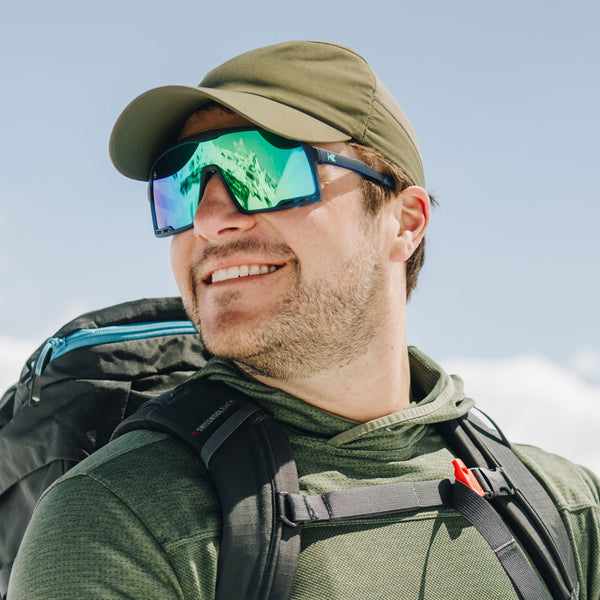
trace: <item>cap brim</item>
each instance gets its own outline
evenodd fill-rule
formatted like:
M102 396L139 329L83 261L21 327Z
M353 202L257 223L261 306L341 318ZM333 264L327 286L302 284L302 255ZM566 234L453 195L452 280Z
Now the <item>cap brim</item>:
M185 121L195 110L212 101L219 103L259 126L288 138L309 142L333 142L350 140L351 136L305 113L273 100L249 93L221 89L181 86L166 86L151 90L141 95L128 105L117 120L110 139L110 156L116 168L127 177L144 181L148 179L151 166L158 154L175 141Z

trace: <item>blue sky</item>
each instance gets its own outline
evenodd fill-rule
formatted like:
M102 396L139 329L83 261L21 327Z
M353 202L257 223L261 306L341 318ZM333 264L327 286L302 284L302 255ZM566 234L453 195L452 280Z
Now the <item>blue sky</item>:
M429 190L440 200L430 227L427 262L409 310L409 341L445 364L461 366L465 380L484 381L477 393L492 398L499 385L486 386L488 367L511 378L503 368L527 357L534 359L519 377L540 380L530 405L543 412L550 392L557 389L553 376L564 374L583 386L563 406L585 421L600 424L600 328L598 316L600 242L596 231L600 218L596 181L600 155L599 4L592 2L512 1L497 3L469 1L385 0L375 3L348 1L285 3L270 1L214 3L173 0L169 3L106 0L102 3L23 1L3 9L0 49L2 71L0 169L2 197L0 253L0 347L5 349L4 373L65 321L84 311L138 297L177 294L168 261L168 241L153 238L144 184L123 179L113 168L106 150L111 128L120 111L139 93L163 84L197 84L207 70L244 50L289 39L317 39L342 43L361 51L407 112L420 140Z

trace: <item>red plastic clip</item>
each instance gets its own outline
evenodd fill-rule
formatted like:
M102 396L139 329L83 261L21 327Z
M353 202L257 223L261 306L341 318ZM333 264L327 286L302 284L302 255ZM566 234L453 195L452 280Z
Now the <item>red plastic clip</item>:
M476 492L479 496L484 497L485 493L479 482L470 470L469 470L461 459L456 459L452 461L455 471L455 477L457 481L459 481Z

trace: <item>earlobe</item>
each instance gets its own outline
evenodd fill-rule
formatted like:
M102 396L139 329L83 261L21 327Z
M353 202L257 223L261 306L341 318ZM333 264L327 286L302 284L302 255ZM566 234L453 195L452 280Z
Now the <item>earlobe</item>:
M390 253L390 259L395 262L406 262L419 245L425 233L429 221L431 205L429 195L421 186L411 186L401 191L392 201L397 224L396 238L393 243Z

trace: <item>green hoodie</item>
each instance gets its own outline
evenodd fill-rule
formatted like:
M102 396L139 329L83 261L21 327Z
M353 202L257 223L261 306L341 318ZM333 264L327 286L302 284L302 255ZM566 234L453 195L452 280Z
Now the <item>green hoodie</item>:
M219 505L205 469L187 448L164 434L138 430L122 437L92 455L49 488L38 505L13 569L8 600L120 599L137 600L213 599L219 544ZM445 508L358 521L310 524L303 527L300 562L292 599L297 600L375 600L514 599L517 595L496 557L479 533L451 508ZM362 424L336 417L247 377L229 362L214 358L196 375L224 381L248 394L273 414L288 435L297 463L301 492L315 494L351 487L453 477L452 456L432 425L465 414L474 402L464 397L461 380L443 372L439 366L415 349L410 349L413 402L406 410ZM581 585L581 600L600 598L599 515L599 483L587 470L535 448L518 446L518 454L533 469L552 494L572 538Z

